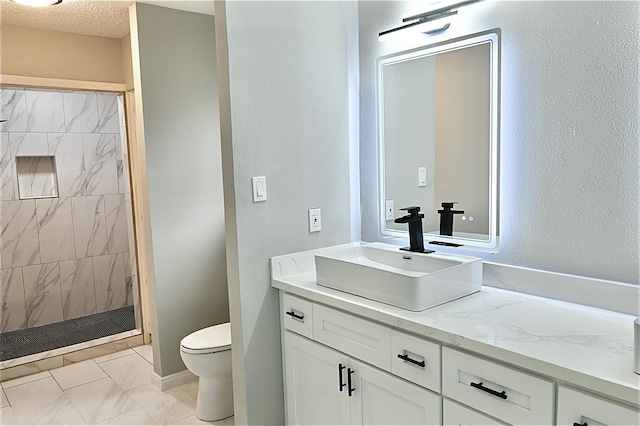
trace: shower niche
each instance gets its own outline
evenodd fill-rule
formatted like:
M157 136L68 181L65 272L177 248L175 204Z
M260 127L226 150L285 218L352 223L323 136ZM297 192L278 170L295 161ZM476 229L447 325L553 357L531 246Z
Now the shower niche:
M18 184L18 189L19 199L44 198L53 198L58 196L56 173L55 172L55 157L51 156L23 156L21 157L16 157L16 172Z

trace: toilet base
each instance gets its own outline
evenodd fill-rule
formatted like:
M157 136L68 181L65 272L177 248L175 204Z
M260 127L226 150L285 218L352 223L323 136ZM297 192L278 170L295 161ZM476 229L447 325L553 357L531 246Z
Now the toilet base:
M196 410L196 417L201 420L209 422L221 420L230 417L234 415L233 398L233 389L232 376L222 378L199 378L199 386Z

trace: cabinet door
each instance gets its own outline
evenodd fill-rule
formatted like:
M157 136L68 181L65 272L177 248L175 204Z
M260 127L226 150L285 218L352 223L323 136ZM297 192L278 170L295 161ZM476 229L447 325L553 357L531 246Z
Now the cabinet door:
M359 425L428 425L441 424L441 397L425 389L352 359L350 368L353 372L351 376L351 384L353 389L351 401L351 418L352 424Z
M595 396L584 393L563 386L559 386L557 425L626 425L639 424L637 420L640 420L638 411L607 401L601 399Z
M350 400L348 396L346 383L349 364L349 358L338 352L290 332L286 330L284 338L285 362L285 377L287 420L287 424L306 425L320 424L325 425L341 425L350 423ZM340 390L340 377L345 385ZM344 367L341 371L340 366Z
M443 408L444 425L451 426L455 425L457 426L498 425L504 424L499 422L498 421L449 400L444 399Z

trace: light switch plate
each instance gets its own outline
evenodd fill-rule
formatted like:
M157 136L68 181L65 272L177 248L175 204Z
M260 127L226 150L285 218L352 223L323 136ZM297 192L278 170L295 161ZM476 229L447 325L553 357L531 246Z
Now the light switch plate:
M427 172L426 167L419 167L418 172L418 185L419 187L423 187L427 186Z
M319 208L315 208L313 209L309 209L309 231L310 233L314 232L318 232L321 231L321 209Z
M257 177L252 177L252 181L253 201L258 202L266 201L267 199L266 179L265 176L259 176Z

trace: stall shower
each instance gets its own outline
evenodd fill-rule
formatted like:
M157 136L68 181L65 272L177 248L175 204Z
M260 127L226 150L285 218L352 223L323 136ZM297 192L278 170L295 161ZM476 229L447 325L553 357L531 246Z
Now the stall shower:
M0 148L0 283L1 287L0 362L139 328L138 292L123 97L120 93L76 91L2 87L1 135Z

